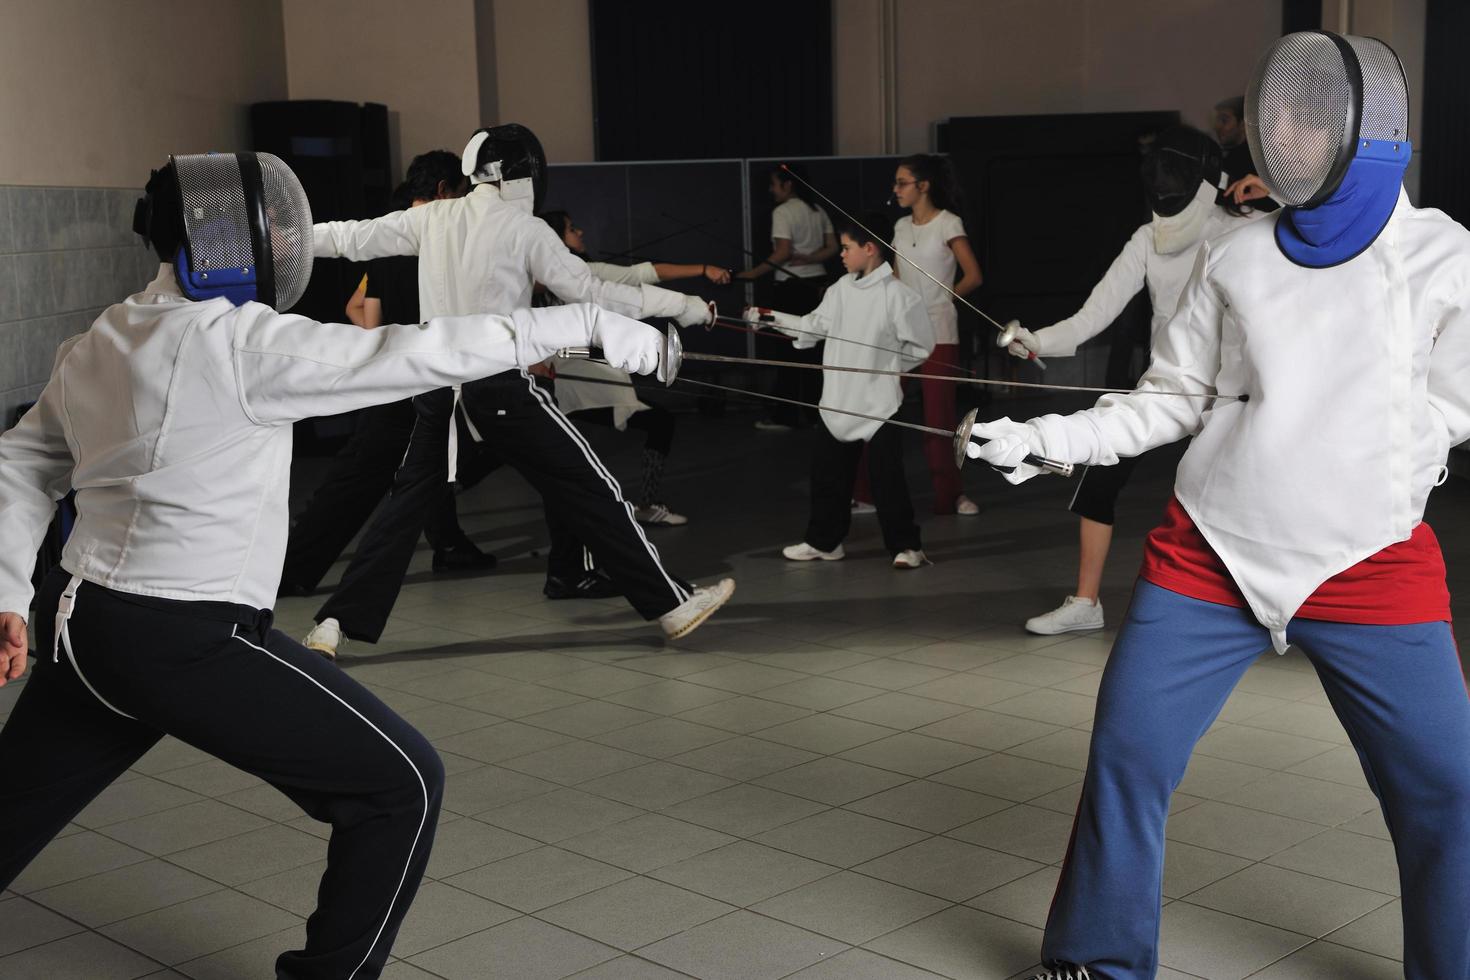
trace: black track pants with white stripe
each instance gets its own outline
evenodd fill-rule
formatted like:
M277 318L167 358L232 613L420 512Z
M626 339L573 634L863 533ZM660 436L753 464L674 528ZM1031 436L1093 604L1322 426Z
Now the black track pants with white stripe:
M557 408L551 396L524 373L513 370L463 386L462 408L483 440L483 449L515 469L542 495L554 536L568 535L585 544L622 589L630 604L646 619L654 619L676 608L692 594L689 584L668 572L614 479L573 424ZM364 535L338 589L317 612L316 622L335 617L349 638L377 642L402 586L427 511L439 486L447 479L447 437L453 394L446 389L415 398L418 417L407 454L396 475L391 498Z
M433 840L443 787L443 765L425 737L337 667L271 628L271 613L219 602L183 602L128 595L82 582L58 659L52 662L52 621L67 575L58 572L49 577L36 606L37 663L0 735L0 886L30 891L24 868L90 801L167 734L270 782L311 816L333 826L316 910L307 921L305 949L282 952L275 967L278 980L378 978L424 872Z

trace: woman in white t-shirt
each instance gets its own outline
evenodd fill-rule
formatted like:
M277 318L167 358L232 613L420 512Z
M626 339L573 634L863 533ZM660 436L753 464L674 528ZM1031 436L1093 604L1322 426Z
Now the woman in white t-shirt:
M774 273L774 288L762 304L801 316L814 311L831 281L824 263L838 252L837 238L829 215L812 200L805 184L795 180L778 165L769 172L769 192L775 205L771 226L771 251L767 259L736 277L754 281ZM812 370L778 369L775 395L811 403L819 389L820 376ZM819 350L761 349L770 340L757 337L758 355L820 364ZM793 406L775 405L769 417L757 423L757 428L782 429L796 427L799 410ZM805 172L799 164L785 164L798 177L805 178Z
M896 202L911 212L897 221L892 246L901 257L893 263L896 274L923 297L937 340L929 360L918 369L921 374L958 375L958 320L953 296L908 263L912 262L963 297L980 287L983 276L961 219L955 212L960 208L958 183L948 158L920 153L906 158L897 167L893 187ZM955 467L951 439L929 435L923 442L935 492L934 514L977 515L979 507L963 493L960 471ZM926 425L951 430L957 425L954 383L924 380L921 387Z

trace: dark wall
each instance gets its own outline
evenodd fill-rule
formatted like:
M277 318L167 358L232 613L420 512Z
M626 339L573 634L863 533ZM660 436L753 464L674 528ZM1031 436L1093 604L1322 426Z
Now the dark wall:
M1321 0L1282 0L1282 34L1321 29L1322 25Z
M387 109L382 105L323 100L295 100L253 104L250 113L253 149L274 154L284 160L301 180L316 221L372 218L387 211L391 187ZM308 287L293 311L320 321L341 322L345 319L344 307L362 275L360 266L343 260L316 260Z
M1461 0L1428 0L1427 11L1422 136L1411 135L1424 149L1422 160L1420 206L1440 208L1461 223L1470 224L1470 183L1465 180L1470 170L1470 59L1465 58L1464 41L1470 34L1470 5Z
M649 160L755 156L777 154L818 155L831 153L833 137L831 30L831 6L829 0L746 0L736 5L650 0L590 0L596 149L598 160Z
M1047 325L1076 311L1134 231L1150 217L1139 180L1138 137L1179 122L1179 112L1168 112L953 118L941 130L941 143L953 160L967 198L966 223L986 280L975 303L998 320L1017 318L1029 326Z

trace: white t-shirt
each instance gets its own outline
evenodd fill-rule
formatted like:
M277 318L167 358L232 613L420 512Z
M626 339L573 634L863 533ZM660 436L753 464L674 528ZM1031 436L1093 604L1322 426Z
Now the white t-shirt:
M953 239L966 236L962 218L946 210L942 210L922 225L915 224L911 216L904 216L895 223L893 247L902 257L896 262L896 271L902 280L917 291L923 299L934 327L936 344L958 344L957 314L952 295L905 262L906 258L944 284L952 285L956 280L957 262L949 244Z
M834 233L832 222L826 212L819 207L814 208L794 196L775 208L772 215L772 239L788 239L794 253L812 254L824 247L826 235ZM801 278L817 278L826 274L823 263L797 263L789 261L782 264L795 276ZM792 276L777 269L775 276L776 281L784 281Z

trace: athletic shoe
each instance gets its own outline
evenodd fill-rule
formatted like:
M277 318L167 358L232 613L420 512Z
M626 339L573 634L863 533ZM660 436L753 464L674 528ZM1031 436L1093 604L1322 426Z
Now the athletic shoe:
M1031 976L1028 980L1092 980L1092 975L1085 967L1072 964L1059 963Z
M794 430L794 426L788 424L766 419L760 419L755 424L756 430L775 432L788 432Z
M314 626L304 639L304 645L309 649L319 653L329 660L336 660L338 648L345 642L338 619L329 617Z
M851 503L851 513L854 515L863 515L876 513L876 507L873 503L853 499Z
M831 551L823 551L805 542L785 547L781 553L786 559L794 561L810 561L814 560L835 561L845 559L845 551L841 542Z
M1100 600L1089 600L1074 596L1068 596L1059 608L1026 621L1025 628L1030 633L1041 635L1054 635L1066 632L1099 630L1104 628L1104 615Z
M611 598L621 596L622 592L609 576L599 570L586 572L580 580L570 581L554 575L548 575L543 590L544 596L551 600Z
M727 601L734 594L736 582L731 578L725 578L713 586L696 588L688 600L660 618L660 623L667 638L676 639L686 636L697 628Z
M673 512L664 504L652 504L645 507L636 507L634 511L637 522L653 526L681 526L688 523L687 517Z
M981 508L976 502L964 495L957 497L956 506L956 514L963 516L976 516L981 512Z
M498 564L495 555L481 551L473 542L466 539L450 547L434 551L431 571L440 573L482 572L492 570Z
M927 565L933 564L921 549L909 549L900 552L893 558L893 568L904 570L915 569Z

